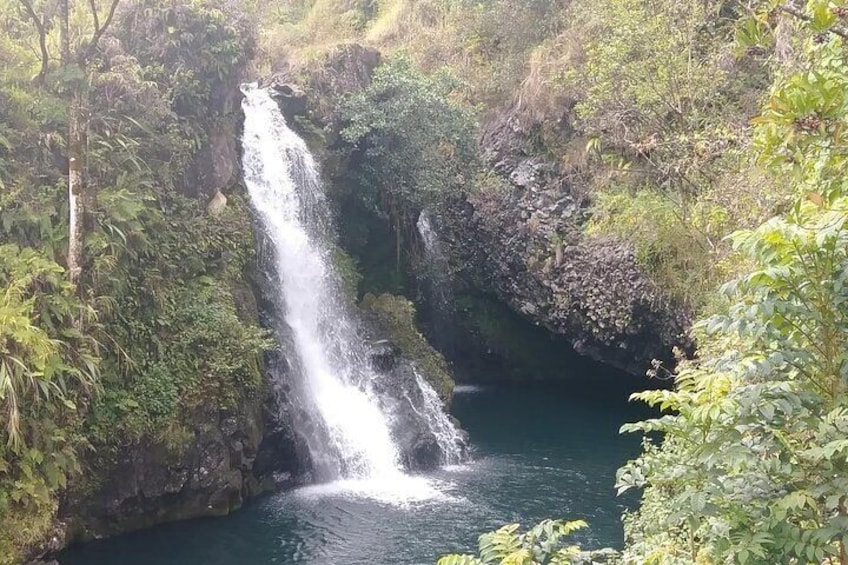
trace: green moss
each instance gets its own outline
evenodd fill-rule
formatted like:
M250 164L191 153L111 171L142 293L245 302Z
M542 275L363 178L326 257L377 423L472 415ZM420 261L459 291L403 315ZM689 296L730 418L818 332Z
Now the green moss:
M358 262L343 249L338 246L333 246L333 260L336 270L341 281L342 290L347 298L354 304L358 295L358 290L363 277L359 270Z
M444 403L449 404L453 392L454 384L447 362L443 356L431 346L415 324L415 306L405 297L387 294L376 295L366 294L359 305L365 313L374 317L389 332L391 339L401 350L404 355L413 361L422 374L434 388Z
M23 561L32 550L48 538L52 529L58 503L52 499L49 503L31 504L24 507L16 506L0 512L0 565L17 565Z

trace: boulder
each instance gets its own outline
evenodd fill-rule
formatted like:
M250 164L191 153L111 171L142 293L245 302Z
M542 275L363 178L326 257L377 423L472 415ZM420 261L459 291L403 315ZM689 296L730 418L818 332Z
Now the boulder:
M273 78L270 85L273 97L278 103L287 123L294 123L296 116L305 116L308 112L308 105L306 93L298 86L284 81L284 77L277 77Z
M210 201L207 206L207 213L212 216L218 216L225 208L227 203L227 199L225 195L218 189Z

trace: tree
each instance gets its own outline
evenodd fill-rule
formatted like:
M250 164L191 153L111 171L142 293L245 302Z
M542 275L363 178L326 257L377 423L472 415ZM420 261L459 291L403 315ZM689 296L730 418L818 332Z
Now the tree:
M779 79L757 123L755 138L759 160L776 178L790 179L796 191L795 204L784 215L733 236L734 245L750 270L723 288L729 306L721 313L699 323L700 351L699 358L678 367L675 391L649 391L636 396L668 413L659 418L624 427L626 431L661 432L664 439L658 444L646 439L642 455L619 470L618 489L644 488L641 507L624 521L627 536L626 563L785 563L848 564L848 349L848 203L848 158L842 132L848 123L848 67L842 25L847 7L812 1L796 14L794 3L770 2L743 27L747 39L767 31L789 6L798 45L805 46L797 71Z
M100 40L111 24L120 0L110 0L104 12L98 5L97 0L88 0L89 32L87 37L71 38L71 25L72 13L70 0L59 0L58 9L61 81L68 103L68 127L67 138L69 227L67 264L70 281L77 285L82 269L85 232L90 226L90 214L93 207L94 196L92 188L86 184L86 137L89 108L86 89L88 81L89 67ZM43 83L48 75L51 56L48 49L52 16L50 6L44 4L39 11L34 0L19 0L36 30L40 56L40 67L36 80Z
M423 208L437 209L448 195L465 190L474 176L477 156L472 109L452 99L451 93L457 83L444 73L428 76L417 71L408 57L400 54L378 68L371 84L348 99L342 108L342 115L348 121L341 137L359 149L364 156L357 168L364 199L374 200L389 216L395 230L397 259L400 264L401 235Z

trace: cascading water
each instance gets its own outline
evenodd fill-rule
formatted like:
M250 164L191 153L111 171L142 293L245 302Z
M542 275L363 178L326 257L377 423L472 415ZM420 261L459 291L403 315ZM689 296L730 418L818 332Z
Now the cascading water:
M429 257L440 257L441 253L439 241L428 212L424 209L419 215L416 226L423 243L426 252Z
M454 348L454 338L452 330L455 324L455 313L453 309L454 300L451 283L448 259L442 248L441 242L427 210L423 210L419 215L416 226L423 249L423 288L425 300L427 307L425 319L431 328L432 337L439 348L443 351L452 352Z
M441 243L427 211L423 210L419 215L416 226L420 238L422 242L428 270L427 275L433 285L433 299L439 308L447 308L451 300L450 291L450 285L447 259L442 250Z
M320 480L396 480L403 476L401 448L395 442L397 421L392 407L398 404L395 400L382 398L375 385L380 377L372 368L366 349L339 289L332 265L328 213L316 165L304 142L287 125L276 103L268 92L253 85L245 85L243 107L245 118L243 140L244 177L257 218L273 252L276 294L273 298L288 328L296 358L288 360L299 377L296 392L304 411L309 414L308 433L303 433L315 473ZM442 410L431 401L436 392L422 379L418 378L419 395L428 400L414 410L436 411L421 420L441 445L445 463L454 463L458 455L459 434Z

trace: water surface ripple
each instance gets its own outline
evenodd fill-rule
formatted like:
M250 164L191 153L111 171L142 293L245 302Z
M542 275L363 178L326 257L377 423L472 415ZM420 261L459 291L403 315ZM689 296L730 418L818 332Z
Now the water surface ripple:
M475 450L472 462L446 468L425 476L412 478L414 485L398 484L395 492L384 484L370 486L366 480L317 485L260 499L228 517L174 524L77 547L60 556L60 565L374 565L432 565L441 552L472 550L478 534L508 522L534 523L546 517L585 518L592 527L579 537L586 546L620 546L622 538L620 514L634 500L616 498L613 487L615 468L638 452L638 437L617 435L621 423L649 415L645 409L626 402L627 392L604 386L592 392L578 392L565 386L523 387L459 387L453 411L470 434Z

